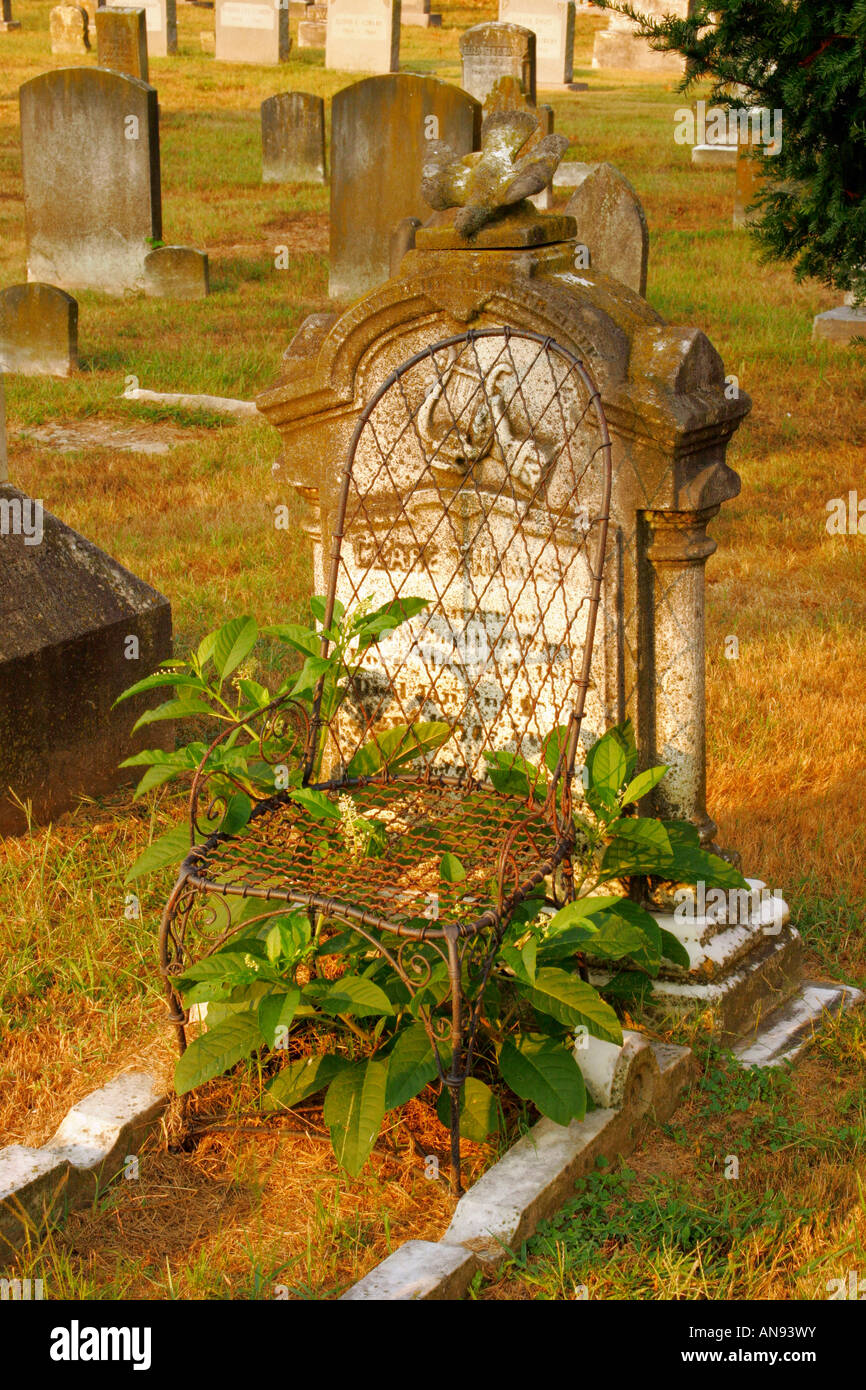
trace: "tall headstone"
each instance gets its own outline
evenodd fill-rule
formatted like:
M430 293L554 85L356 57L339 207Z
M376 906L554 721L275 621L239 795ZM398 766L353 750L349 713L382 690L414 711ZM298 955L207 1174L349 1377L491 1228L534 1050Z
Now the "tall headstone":
M88 18L86 12L81 6L73 4L61 4L51 10L49 18L50 41L52 54L76 56L86 54L90 48L88 29Z
M19 21L14 20L12 16L11 0L0 0L0 33L9 32L20 29L21 25Z
M421 193L422 169L430 141L446 141L457 155L465 155L479 146L482 106L461 89L435 78L410 74L396 74L369 78L342 89L333 97L331 115L330 294L334 297L352 299L388 278L391 236L397 224L408 216L429 217L429 208Z
M328 8L325 67L336 70L380 74L397 72L399 65L399 55L401 0L330 0Z
M685 60L678 54L657 52L651 48L648 40L638 35L635 24L625 15L611 10L607 29L597 31L594 40L592 68L617 68L653 72L674 77L681 76L685 70ZM688 17L693 7L693 0L641 0L634 8L640 13L649 17L661 18L667 14L684 18Z
M575 9L573 0L499 0L499 20L531 30L536 35L536 85L541 88L566 86L572 82Z
M0 372L42 375L67 376L78 368L78 304L72 296L52 285L37 283L29 283L8 287L0 293Z
M177 54L176 0L141 0L141 7L145 9L147 40L147 49L150 57L162 57ZM130 0L103 0L109 8L124 8Z
M291 44L289 34L289 13L286 5L276 5L273 0L215 0L215 58L220 61L266 65L275 65L288 60Z
M81 67L46 72L25 83L19 92L28 278L68 289L91 288L117 294L143 287L143 262L154 241L162 238L157 91L144 82L99 68Z
M263 183L303 182L322 184L326 182L324 101L322 97L300 92L289 92L275 95L261 103Z
M528 101L535 103L536 93L536 38L533 31L515 23L491 23L474 25L461 35L459 42L462 65L462 87L477 100L483 103L500 78L507 76L517 78Z
M597 164L576 189L565 209L574 218L576 225L576 243L587 248L589 269L595 274L605 275L628 286L642 297L646 294L649 241L649 230L641 202L632 186L618 170L608 163Z
M101 7L97 10L95 23L97 43L97 58L99 66L148 82L148 53L145 11L140 8Z

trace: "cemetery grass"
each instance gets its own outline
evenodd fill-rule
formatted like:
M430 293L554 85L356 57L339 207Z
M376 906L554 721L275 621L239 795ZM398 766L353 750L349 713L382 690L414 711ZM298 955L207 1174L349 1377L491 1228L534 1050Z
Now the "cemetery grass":
M811 317L837 300L815 284L796 286L786 268L759 266L746 234L731 231L732 174L693 170L671 137L678 98L668 84L590 71L591 32L603 19L578 15L575 75L590 91L551 102L576 159L610 159L636 184L651 224L649 300L669 321L702 326L756 405L729 452L744 489L711 526L720 551L708 564L709 801L725 842L791 902L817 974L865 984L862 670L866 669L862 538L826 535L826 503L863 478L862 410L866 357L810 343ZM214 294L197 304L80 294L81 373L66 382L6 377L11 479L172 599L178 652L229 615L251 612L262 622L299 618L311 584L298 504L279 467L280 441L270 427L121 400L128 376L147 389L252 397L276 378L283 349L306 314L327 310L327 189L259 184L258 103L274 91L297 88L329 96L349 80L302 53L278 70L217 66L198 46L212 13L185 6L179 11L180 56L151 62L161 106L164 239L208 250ZM854 1015L833 1026L788 1082L746 1082L709 1049L698 1025L689 1036L701 1053L702 1083L657 1141L584 1193L565 1219L474 1295L495 1298L570 1298L581 1283L596 1297L822 1297L825 1278L863 1265L863 1023ZM199 1102L201 1115L232 1110L235 1129L214 1129L181 1151L173 1117L144 1154L138 1183L117 1182L90 1212L72 1216L22 1263L56 1297L272 1297L275 1282L299 1298L332 1297L405 1238L440 1235L450 1215L444 1186L424 1179L423 1154L445 1150L428 1111L409 1113L354 1182L339 1174L313 1106L298 1131L247 1133L255 1082L216 1084ZM0 1025L3 1029L1 1142L43 1143L70 1105L125 1066L149 1065L168 1078L173 1059L155 965L155 930L170 876L141 881L141 919L126 918L124 871L149 840L180 818L181 801L164 793L134 806L122 791L4 843L0 865ZM0 284L25 279L16 90L31 75L72 61L47 54L47 4L27 5L22 32L4 36L0 123ZM494 15L493 6L444 6L443 32L402 30L404 66L456 80L458 30ZM99 423L105 446L64 452L21 431ZM165 454L125 452L113 446L112 431L134 427L173 447ZM660 1214L648 1238L623 1216L606 1248L605 1220L630 1207ZM729 1153L741 1157L737 1183L720 1176ZM276 506L290 506L290 530L274 529ZM492 1147L471 1156L477 1172L497 1154ZM280 244L290 250L289 270L273 268ZM739 638L739 658L724 657L728 635Z

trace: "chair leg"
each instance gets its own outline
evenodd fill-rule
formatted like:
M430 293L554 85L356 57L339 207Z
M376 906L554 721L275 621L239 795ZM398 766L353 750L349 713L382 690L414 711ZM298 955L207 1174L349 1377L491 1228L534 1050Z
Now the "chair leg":
M159 943L159 955L161 971L165 981L165 993L169 1008L169 1020L175 1027L179 1054L183 1055L187 1045L185 1028L186 1017L182 1001L172 985L170 966L174 963L177 941L173 933L173 928L186 884L186 875L182 873L179 877L164 910L160 928Z

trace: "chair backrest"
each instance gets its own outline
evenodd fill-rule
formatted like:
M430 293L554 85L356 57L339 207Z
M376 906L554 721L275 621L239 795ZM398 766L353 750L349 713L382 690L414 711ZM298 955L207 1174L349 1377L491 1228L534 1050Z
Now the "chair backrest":
M570 773L587 689L604 562L611 487L611 445L598 391L582 363L552 340L524 330L498 328L473 331L435 343L407 360L377 390L357 422L344 466L333 529L326 622L339 602L349 611L363 601L371 608L410 597L428 599L428 607L371 650L330 730L329 770L339 777L368 736L394 725L445 722L453 729L449 740L411 765L468 781L487 778L487 753L498 749L538 766L553 729L570 726L570 754L558 763Z

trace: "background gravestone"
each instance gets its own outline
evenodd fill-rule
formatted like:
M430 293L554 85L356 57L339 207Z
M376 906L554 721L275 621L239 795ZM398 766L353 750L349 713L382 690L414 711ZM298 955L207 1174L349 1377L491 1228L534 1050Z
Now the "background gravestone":
M287 61L291 46L289 35L289 13L286 5L277 5L271 0L216 0L215 7L215 58L220 61L272 65Z
M538 87L556 87L570 84L573 76L573 58L575 9L573 0L499 0L499 20L529 29L536 35L536 82Z
M406 217L428 218L431 210L421 195L422 167L430 140L446 141L458 157L479 147L482 106L465 92L438 79L407 74L372 77L342 89L333 97L331 115L330 296L352 299L388 278L391 236L397 224Z
M0 529L0 749L0 835L19 833L26 827L26 815L10 796L10 788L23 802L31 801L34 817L41 822L73 806L80 795L98 795L129 779L129 770L119 771L118 762L145 746L169 746L169 740L147 729L133 738L129 734L137 716L154 701L137 699L138 710L111 707L121 691L171 657L171 612L168 600L8 483L0 484L0 516L23 516L27 530Z
M151 57L163 57L177 53L176 0L141 0L141 6L145 11L146 20L147 50ZM109 8L124 8L124 0L104 0Z
M303 18L299 19L297 31L298 48L309 48L324 49L326 45L328 4L308 4L301 7L305 11Z
M607 29L597 31L595 35L592 62L592 68L617 68L648 71L680 77L685 70L685 60L678 54L656 52L650 46L648 40L637 35L634 24L627 16L611 11ZM635 7L637 13L658 18L668 14L684 18L688 17L692 9L692 0L641 0Z
M397 72L399 65L399 55L401 0L330 0L328 8L325 67L331 69L377 73Z
M90 288L116 294L143 286L143 262L154 240L162 239L157 92L141 81L97 68L80 67L44 73L24 84L19 92L28 278L70 289Z
M21 28L20 21L16 21L12 19L11 0L0 0L0 33L13 31Z
M528 100L534 104L536 96L536 38L532 30L513 23L484 23L473 26L462 34L459 42L462 64L462 87L482 104L501 77L510 76L518 79Z
M148 82L148 58L147 35L144 9L112 7L101 7L97 10L95 23L97 44L97 59L99 66Z
M430 8L431 0L401 0L401 14L400 21L402 25L406 25L426 28L433 27L441 27L442 19L441 13L432 13Z
M70 4L63 4L52 9L49 18L49 28L52 54L63 55L83 55L89 51L88 18L85 10L81 6Z
M646 290L649 244L649 231L642 205L633 187L618 170L608 163L600 163L591 170L577 188L567 205L566 212L576 219L576 242L589 249L589 268L593 273L606 275L628 286L644 298Z
M149 296L182 299L195 299L207 297L209 291L209 263L207 255L193 248L182 246L162 246L151 250L144 260L144 289Z
M325 123L323 98L303 92L291 92L274 95L261 103L263 183L306 182L322 184L326 182L325 153Z
M31 283L12 286L0 292L0 372L67 376L78 368L78 303L73 297L52 285Z

